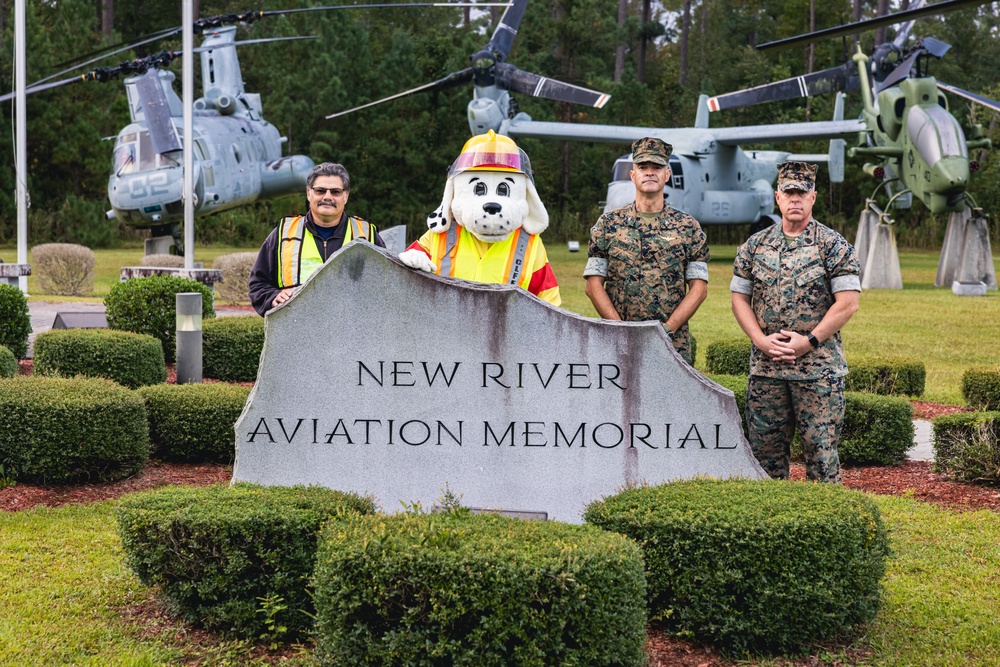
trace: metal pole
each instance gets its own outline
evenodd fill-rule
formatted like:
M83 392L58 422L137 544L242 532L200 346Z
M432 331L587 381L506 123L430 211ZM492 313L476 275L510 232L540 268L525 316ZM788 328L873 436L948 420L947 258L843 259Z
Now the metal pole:
M184 265L186 269L194 269L194 212L193 189L193 111L194 93L193 10L192 0L183 0L182 22L182 44L183 52L182 75L183 113L183 191L184 213Z
M202 383L203 364L202 351L202 295L199 291L194 293L176 293L176 384Z
M16 132L15 143L16 162L15 166L16 178L17 236L17 264L24 264L28 263L27 210L29 205L26 181L27 177L26 130L26 33L25 0L15 0L15 99ZM26 276L22 276L18 278L18 286L24 294L28 293Z

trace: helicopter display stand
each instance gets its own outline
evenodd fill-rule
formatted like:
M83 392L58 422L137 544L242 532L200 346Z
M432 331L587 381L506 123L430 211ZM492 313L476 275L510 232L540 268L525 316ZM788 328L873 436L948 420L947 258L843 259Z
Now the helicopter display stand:
M998 290L987 223L981 209L968 209L958 212L954 212L950 215L934 286L954 288L955 284L970 284L983 283L986 290Z
M861 268L861 285L863 290L872 289L903 289L898 252L896 247L895 228L893 221L885 214L878 210L873 201L869 200L868 205L861 215L859 222L857 246Z
M15 287L19 287L19 278L25 276L31 275L31 264L12 264L4 263L0 258L0 284L9 284Z

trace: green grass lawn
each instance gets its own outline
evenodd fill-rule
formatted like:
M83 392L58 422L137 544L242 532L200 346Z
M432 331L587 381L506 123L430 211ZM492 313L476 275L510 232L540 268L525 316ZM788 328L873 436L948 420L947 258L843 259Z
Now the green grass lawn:
M87 505L37 509L0 516L0 660L2 665L78 665L111 666L170 665L194 658L208 665L265 664L250 658L248 645L234 640L213 646L187 644L170 632L159 636L144 631L121 610L138 604L154 594L126 570L113 516L114 500ZM902 497L875 497L889 528L894 552L887 569L885 607L860 641L871 645L875 652L866 666L994 667L1000 663L1000 527L1000 515L991 511L953 512L913 499ZM308 655L299 655L279 664L308 665Z
M924 251L900 253L904 290L870 290L861 294L861 309L842 331L848 359L891 355L912 357L924 362L927 372L925 400L942 403L963 404L960 386L962 373L971 366L1000 364L1000 346L997 342L997 333L1000 329L1000 293L993 291L981 298L954 296L949 289L933 287L939 252ZM711 249L709 296L691 322L691 329L698 341L698 357L695 366L704 369L706 346L713 341L743 335L731 313L729 286L736 246L716 246ZM586 243L581 243L581 252L571 254L564 243L553 243L547 250L560 285L564 308L591 317L597 315L585 294L582 274L586 261ZM119 278L121 267L141 264L142 246L97 251L97 277L92 301L102 298ZM195 258L209 266L218 255L257 249L205 245L196 249ZM39 295L35 277L29 277L29 292L31 300L70 300L65 297ZM0 246L0 257L15 257L12 246ZM994 256L994 265L1000 265L1000 257Z

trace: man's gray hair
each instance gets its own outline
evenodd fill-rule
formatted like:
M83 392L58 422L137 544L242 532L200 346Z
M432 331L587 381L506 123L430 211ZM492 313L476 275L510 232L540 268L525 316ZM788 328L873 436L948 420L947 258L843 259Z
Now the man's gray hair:
M341 164L337 163L324 162L313 167L307 178L307 187L311 189L317 178L323 176L336 176L341 178L344 190L350 192L350 178L347 171Z

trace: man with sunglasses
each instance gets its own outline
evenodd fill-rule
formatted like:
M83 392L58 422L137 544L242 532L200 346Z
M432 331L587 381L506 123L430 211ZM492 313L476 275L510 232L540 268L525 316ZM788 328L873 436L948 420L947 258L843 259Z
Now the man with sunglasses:
M342 165L334 163L322 163L313 168L307 178L306 196L309 203L309 211L303 216L285 217L266 239L259 252L249 280L249 296L256 311L262 316L269 310L289 300L300 285L326 262L331 255L350 241L361 238L381 247L386 247L374 225L361 218L347 215L345 211L350 189L350 177Z

